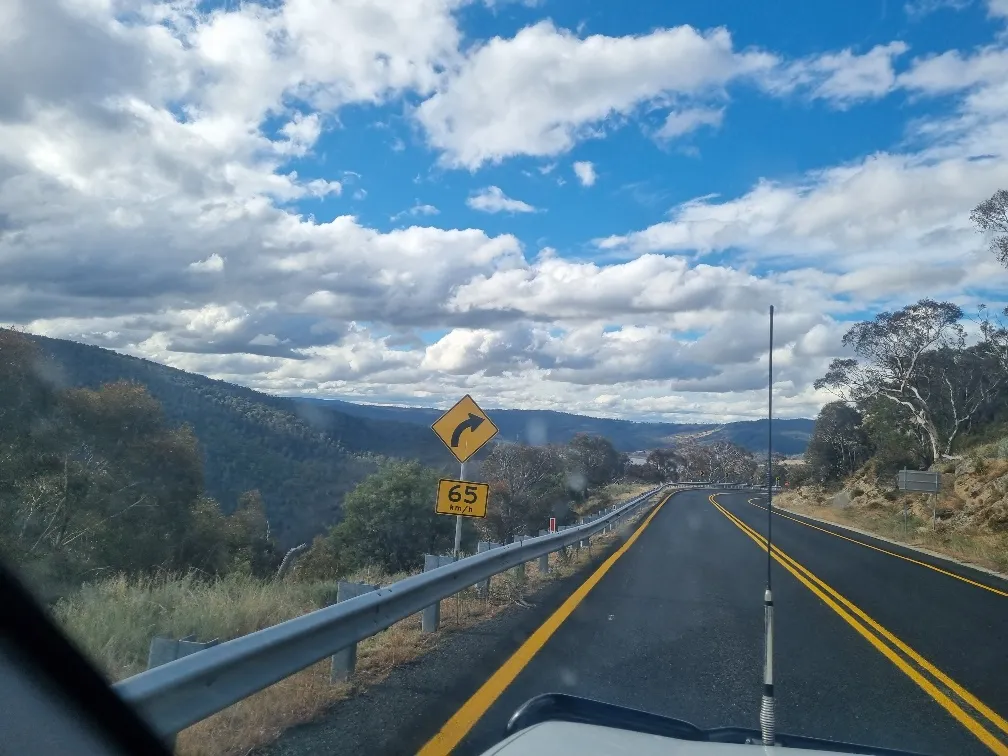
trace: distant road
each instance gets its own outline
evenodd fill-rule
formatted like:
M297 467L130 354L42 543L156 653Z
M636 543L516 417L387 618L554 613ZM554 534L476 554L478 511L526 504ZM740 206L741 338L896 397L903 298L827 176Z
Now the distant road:
M1008 724L1001 719L1008 710L1008 587L987 576L966 576L990 590L779 516L774 522L774 542L797 575L773 564L778 731L941 754L1008 753ZM458 739L454 754L477 754L498 740L509 716L526 700L545 691L568 692L682 718L701 726L736 725L758 728L766 553L743 528L750 527L757 538L766 532L766 511L748 502L752 494L719 494L696 491L672 496L633 543L504 689L492 686L474 694L424 753L435 754ZM462 720L479 717L471 728ZM868 641L855 625L875 640Z

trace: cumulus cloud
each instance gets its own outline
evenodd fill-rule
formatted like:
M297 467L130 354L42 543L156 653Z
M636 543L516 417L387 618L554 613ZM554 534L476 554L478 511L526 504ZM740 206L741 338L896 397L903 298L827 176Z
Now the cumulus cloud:
M597 176L593 163L589 161L576 161L573 165L573 169L582 186L590 187L596 182Z
M735 51L729 32L723 28L702 32L688 26L657 30L647 35L615 37L593 35L582 39L570 31L557 28L552 22L544 21L525 28L508 40L497 36L471 53L417 109L417 118L426 131L429 144L442 152L445 164L475 168L487 162L495 163L514 155L553 156L569 150L578 140L604 132L606 120L615 115L627 115L643 104L675 95L695 96L723 86L730 81L770 70L777 62L776 56L760 51Z
M879 280L879 269L902 269L909 278L922 276L946 290L979 280L975 274L981 269L998 277L999 273L984 264L978 239L967 217L971 207L1008 183L1005 149L1008 139L1008 100L998 100L992 95L1003 87L1000 79L1008 69L986 68L987 62L964 66L962 59L953 56L922 61L906 75L905 86L944 93L958 81L957 88L970 90L957 114L919 126L922 136L941 134L942 143L915 153L881 153L841 166L809 173L799 182L787 183L762 180L742 197L726 200L705 196L674 207L669 220L632 233L598 240L603 249L625 249L635 253L694 250L701 254L734 249L766 262L816 265L841 274L857 271L861 281Z
M489 186L473 194L468 198L466 203L470 208L484 212L491 213L507 212L512 213L528 213L535 212L536 208L526 202L508 197L504 193L498 186Z

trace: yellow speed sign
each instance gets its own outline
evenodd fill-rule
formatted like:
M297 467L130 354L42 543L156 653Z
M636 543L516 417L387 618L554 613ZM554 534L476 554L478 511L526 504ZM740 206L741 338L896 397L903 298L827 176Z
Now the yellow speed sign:
M468 517L485 518L487 513L487 507L489 496L489 484L451 479L440 479L438 486L436 505L436 512L440 514L453 515Z

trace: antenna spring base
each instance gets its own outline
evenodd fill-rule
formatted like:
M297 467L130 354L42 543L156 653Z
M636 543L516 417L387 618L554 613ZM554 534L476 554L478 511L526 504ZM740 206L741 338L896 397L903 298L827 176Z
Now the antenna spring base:
M763 695L760 710L760 722L763 746L773 746L775 743L775 700L773 696Z

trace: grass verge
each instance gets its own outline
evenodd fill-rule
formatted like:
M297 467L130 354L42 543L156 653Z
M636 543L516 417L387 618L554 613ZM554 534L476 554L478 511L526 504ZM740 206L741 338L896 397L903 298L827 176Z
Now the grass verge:
M271 582L235 575L211 582L189 575L168 575L155 579L128 580L122 576L89 586L54 606L56 619L92 660L115 682L145 669L150 638L157 634L178 638L194 632L199 640L228 640L321 608L335 600L336 582L299 583L292 581ZM244 754L277 738L287 727L314 719L331 705L385 679L395 666L415 660L442 642L449 634L470 628L514 606L521 606L550 582L574 574L625 534L643 512L616 532L593 537L590 548L551 554L549 573L538 572L535 561L525 565L523 578L510 572L491 578L489 596L479 597L473 588L442 601L440 631L425 635L420 633L420 615L414 615L359 643L356 673L347 684L329 684L329 658L313 665L179 733L175 752L188 756ZM385 585L405 577L369 570L347 577L351 580Z
M780 500L781 506L799 514L804 514L826 521L855 527L905 545L925 549L967 563L987 568L1004 574L1008 573L1008 532L988 532L971 528L952 530L943 529L933 530L930 518L923 518L911 511L908 516L905 529L902 509L888 507L836 507L825 504L816 504L791 496Z

